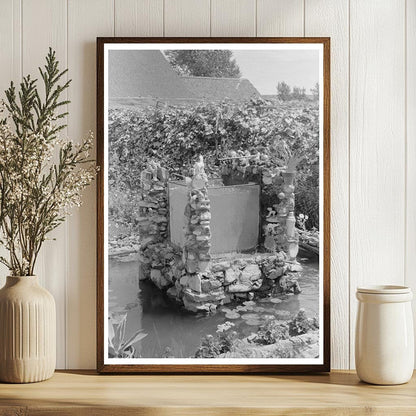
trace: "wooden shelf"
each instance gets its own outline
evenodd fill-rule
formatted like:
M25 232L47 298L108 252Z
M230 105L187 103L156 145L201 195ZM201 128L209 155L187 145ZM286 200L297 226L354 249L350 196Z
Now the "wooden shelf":
M40 383L22 385L0 384L0 415L82 415L94 416L99 415L143 415L147 416L164 415L184 416L189 415L303 415L335 415L339 416L368 414L392 416L416 414L416 376L410 383L399 386L374 386L361 383L353 372L334 372L322 375L277 375L225 376L221 375L191 376L98 375L91 371L59 371L50 380Z

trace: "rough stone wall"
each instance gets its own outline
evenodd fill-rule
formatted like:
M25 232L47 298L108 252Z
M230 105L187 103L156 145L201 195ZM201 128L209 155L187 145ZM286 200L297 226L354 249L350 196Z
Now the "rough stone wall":
M254 174L261 178L263 188L275 186L280 180L278 189L280 202L264 216L265 246L268 238L273 240L273 250L269 249L269 253L259 253L251 255L242 255L212 259L210 252L211 226L210 202L207 193L207 179L202 158L195 164L193 178L189 180L188 203L185 210L185 242L183 251L171 243L168 238L169 211L168 202L167 173L158 165L151 162L142 174L142 199L140 203L140 230L141 240L140 261L142 269L141 278L145 279L149 278L159 289L166 291L167 295L179 302L189 311L198 312L212 312L219 306L235 300L252 300L257 294L264 295L274 291L299 293L300 289L297 280L297 265L292 260L296 258L297 250L290 251L290 243L297 243L293 219L294 197L293 175L285 176L281 172L268 169L258 169ZM275 229L282 230L277 233L269 232Z
M168 176L166 170L160 167L160 165L150 161L141 174L141 188L142 193L139 205L140 214L139 221L139 230L141 238L140 255L141 269L141 279L150 278L160 288L167 288L172 284L169 280L170 274L174 272L170 267L170 263L178 264L177 258L181 256L174 247L168 243L168 232L169 216L167 186Z
M278 292L285 293L291 292L300 294L300 288L295 274L290 273L285 262L286 256L283 252L275 255L266 254L254 256L242 255L238 257L218 259L213 260L204 272L190 273L185 271L180 279L176 281L174 285L167 290L167 294L183 305L188 310L195 312L212 312L219 306L229 303L234 300L252 300L257 294L265 296L274 290Z
M186 222L184 230L185 234L184 249L185 266L188 273L204 272L207 268L211 259L210 249L211 247L211 235L210 222L211 218L210 207L210 203L207 190L208 179L205 173L203 161L201 157L199 162L195 164L193 177L189 184L188 203L185 209L185 220Z
M155 242L165 241L168 236L168 216L169 214L167 196L167 184L168 176L166 170L161 168L157 163L150 162L145 170L142 171L141 178L142 195L139 204L140 215L139 220L139 231L143 241L150 240Z
M227 185L251 182L261 183L261 216L263 235L262 245L270 252L277 252L284 251L287 255L289 261L295 264L298 251L299 236L295 226L296 221L294 213L295 207L294 183L295 175L295 167L284 168L276 167L267 154L258 152L253 154L247 151L232 151L229 158L223 158L222 176L224 183Z

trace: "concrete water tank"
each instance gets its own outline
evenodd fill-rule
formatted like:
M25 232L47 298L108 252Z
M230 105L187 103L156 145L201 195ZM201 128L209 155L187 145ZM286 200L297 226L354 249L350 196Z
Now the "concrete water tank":
M254 250L258 243L260 202L260 185L253 183L239 185L223 186L213 186L208 188L208 194L211 205L211 253L216 254ZM178 182L169 182L170 231L171 242L183 247L184 235L183 229L185 222L184 212L188 199L188 189L184 183Z

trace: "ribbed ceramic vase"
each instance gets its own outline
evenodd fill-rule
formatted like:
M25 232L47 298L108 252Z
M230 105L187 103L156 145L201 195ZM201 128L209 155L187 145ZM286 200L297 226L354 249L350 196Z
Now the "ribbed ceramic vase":
M56 316L54 299L48 291L40 286L36 276L28 276L20 277L8 276L4 287L0 291L0 381L12 383L26 383L42 381L51 377L54 373L56 361Z

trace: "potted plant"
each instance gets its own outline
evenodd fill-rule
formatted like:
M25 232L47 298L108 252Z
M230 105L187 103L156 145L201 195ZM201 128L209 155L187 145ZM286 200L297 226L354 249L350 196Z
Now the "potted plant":
M119 315L110 315L109 319L108 334L108 354L109 358L135 358L135 352L134 344L147 336L147 334L140 329L133 333L130 337L126 337L127 314L126 313Z
M89 152L92 146L92 135L77 145L61 138L59 132L66 127L62 122L67 113L63 111L68 101L61 99L63 92L68 88L70 81L61 83L67 70L61 71L54 52L50 48L44 69L39 68L43 85L42 94L38 88L38 82L29 75L23 78L18 92L12 82L6 93L6 101L0 106L0 245L5 248L8 255L0 257L0 261L10 270L5 285L0 291L0 381L20 383L40 381L51 377L55 369L56 329L55 303L51 294L39 285L35 272L36 261L43 243L47 240L49 233L61 224L73 206L80 206L82 190L91 183L95 176L96 170L95 162L90 159Z

